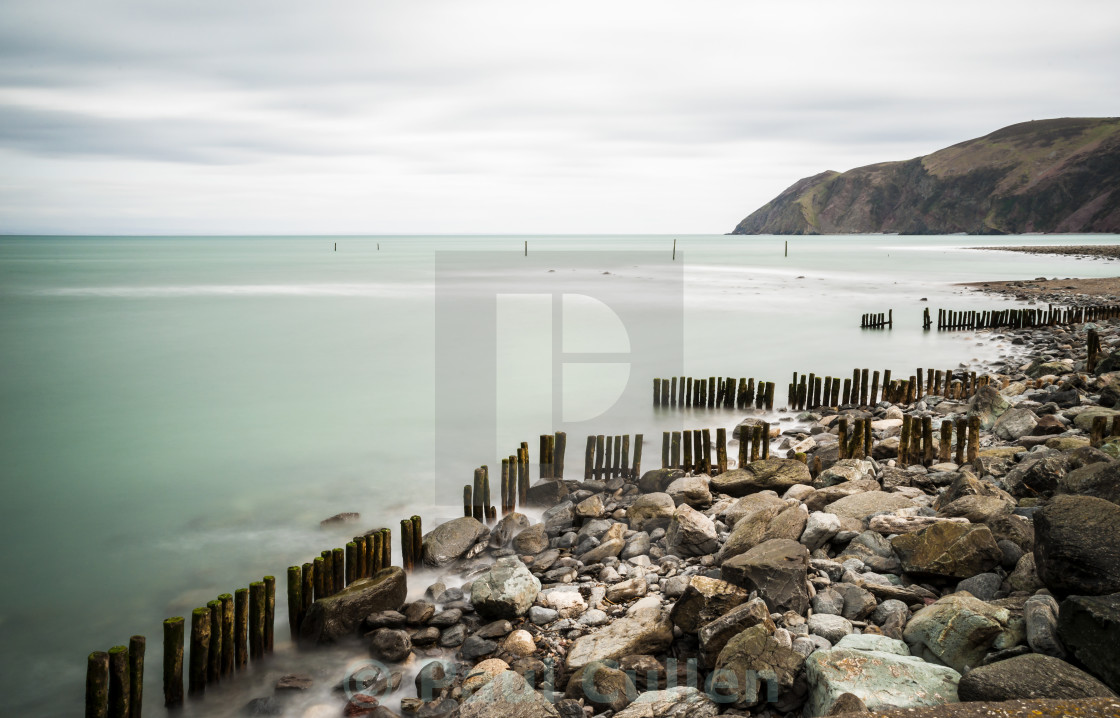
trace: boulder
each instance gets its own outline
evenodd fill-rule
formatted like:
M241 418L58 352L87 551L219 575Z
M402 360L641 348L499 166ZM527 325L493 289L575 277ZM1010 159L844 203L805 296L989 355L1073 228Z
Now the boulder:
M1120 411L1097 406L1092 406L1074 416L1074 425L1079 429L1087 433L1090 433L1094 419L1099 416L1106 417L1109 427L1114 416L1120 415Z
M834 514L817 511L810 514L807 518L804 530L799 540L804 545L812 552L832 539L841 529L840 519Z
M840 500L853 495L879 491L882 486L874 479L868 479L840 483L823 488L817 489L802 499L809 511L816 511L824 510L829 505Z
M873 468L869 461L858 459L844 459L837 462L820 473L813 482L813 487L822 488L845 482L851 482L873 477Z
M593 494L575 505L574 510L575 516L583 520L601 517L605 512L605 506L603 494Z
M569 671L574 671L594 661L616 660L624 656L638 654L659 654L666 650L672 642L673 637L672 624L659 608L650 607L638 610L574 641L567 654L565 664Z
M469 669L462 681L463 696L467 697L483 687L501 673L510 669L509 665L506 661L496 658L481 661Z
M930 656L960 672L980 665L987 653L1013 647L1023 638L1022 619L1015 618L1008 610L979 600L965 592L947 596L917 611L906 625L903 636L913 653L923 656Z
M853 632L853 626L851 622L842 616L822 613L810 616L808 620L808 630L810 634L821 636L833 644Z
M669 689L642 693L625 709L615 714L614 718L713 718L719 714L720 707L700 690L690 686L680 686Z
M963 579L991 570L1000 564L1002 553L987 526L945 522L934 524L918 532L898 535L891 539L891 544L901 561L903 571L916 575Z
M993 484L979 479L969 471L961 470L953 479L945 490L935 501L934 508L939 510L964 496L972 495L993 496L1001 497L1010 502L1014 503L1014 499L1011 495L997 487Z
M711 519L686 504L682 504L675 511L666 533L665 540L668 551L675 555L684 557L705 555L715 551L720 547L714 524Z
M703 475L693 475L679 478L675 480L664 490L674 501L676 505L687 504L694 508L706 508L712 504L712 496L709 487L710 477Z
M638 481L638 488L643 493L657 493L664 492L667 487L675 480L685 475L685 472L679 469L655 469L644 473Z
M810 604L807 583L807 572L809 564L809 551L798 542L787 539L772 539L756 546L748 551L723 563L721 571L723 579L749 591L757 590L771 611L782 612L791 610L803 614Z
M520 674L509 670L500 673L463 701L459 707L458 718L561 718L553 705L542 695L534 690Z
M1047 496L1057 490L1059 483L1069 469L1069 464L1065 455L1057 454L1025 460L1006 474L1001 481L1013 497L1026 497Z
M584 700L586 704L600 710L621 711L638 695L632 680L625 672L602 661L593 661L573 672L568 681L565 693L565 697L576 700Z
M514 548L519 554L528 555L536 555L548 549L549 545L549 539L544 524L539 523L530 526L516 535L513 541Z
M718 656L729 640L746 629L756 625L764 625L771 634L777 628L770 617L770 611L762 599L756 598L731 609L715 619L701 626L697 632L700 645L700 661L707 670L713 668Z
M1120 692L1120 593L1107 596L1072 596L1061 603L1058 624L1058 635L1067 650L1090 671L1115 691Z
M752 523L757 522L767 523L776 515L792 505L772 491L763 491L740 498L719 514L723 522L727 525L734 528L745 519L749 519Z
M1029 409L1014 407L1007 410L997 418L992 427L996 436L1007 441L1014 441L1023 436L1032 434L1038 423L1038 417Z
M533 507L544 508L555 506L565 499L569 493L569 489L563 481L556 481L546 480L529 487L526 493L526 504Z
M1001 701L1032 698L1069 699L1100 697L1115 698L1115 694L1105 685L1087 673L1058 658L1034 653L1030 653L974 668L962 677L958 685L958 696L963 701Z
M1023 612L1026 634L1028 644L1034 652L1062 659L1066 658L1066 652L1058 636L1058 627L1059 605L1052 595L1041 593L1032 596L1025 602Z
M441 568L449 565L464 556L474 545L488 536L489 530L484 524L471 517L461 517L443 523L423 537L422 546L422 557L425 565L436 568Z
M737 523L720 550L719 555L721 562L742 553L765 541L776 538L799 540L805 526L808 516L807 511L803 505L794 501L790 505L767 521L761 519L741 520Z
M471 602L476 612L484 618L497 619L513 619L525 615L534 601L541 587L541 583L517 557L504 557L498 559L490 569L475 579L471 591Z
M831 713L842 695L849 693L860 699L869 710L934 706L957 701L957 683L961 677L954 669L929 663L911 655L905 643L888 637L864 634L844 636L832 649L815 651L806 659L805 666L809 695L805 712L806 716L822 716Z
M1061 494L1067 494L1096 497L1120 505L1120 461L1111 461L1090 464L1076 469L1061 477L1058 483L1057 492Z
M991 430L997 419L1010 408L1010 404L1004 399L994 387L989 385L980 388L968 403L967 417L979 416L982 430L987 431Z
M500 549L508 546L515 536L530 526L530 521L527 516L518 512L513 512L500 519L490 532L488 544L490 548Z
M701 626L717 619L732 609L748 601L749 591L722 580L716 579L701 575L695 575L690 577L686 588L669 613L670 621L687 633L695 633Z
M734 704L736 708L747 708L769 701L778 711L788 711L799 706L804 700L805 687L803 682L798 680L805 658L778 640L765 625L755 625L733 637L718 655L713 675L713 686L719 694L728 698L735 697ZM767 677L767 685L763 687L762 675ZM775 677L777 686L770 685Z
M658 528L668 528L676 508L676 504L672 497L662 491L640 495L627 510L627 518L631 529L638 531L651 531Z
M1044 586L1037 574L1033 552L1025 552L1018 560L1014 569L1007 579L1008 583L1012 590L1033 593Z
M825 506L824 511L842 518L847 517L861 521L865 521L873 514L914 507L913 501L899 493L890 493L879 491L867 491L846 496Z
M371 657L387 663L400 663L405 661L412 652L413 645L408 632L400 629L382 628L373 632L370 636L369 648Z
M1034 515L1035 543L1034 551L1036 570L1040 579L1053 594L1061 596L1070 594L1101 595L1120 591L1120 543L1116 537L1120 535L1120 506L1096 497L1062 495L1055 498Z
M795 484L812 484L812 479L807 465L793 459L770 458L763 460L752 462L743 467L731 470L712 478L710 485L710 490L738 497L764 490L784 491Z
M301 640L311 643L328 644L357 632L368 615L381 611L397 611L403 606L407 593L407 580L404 571L398 567L389 567L371 577L358 580L334 595L314 601L300 627Z

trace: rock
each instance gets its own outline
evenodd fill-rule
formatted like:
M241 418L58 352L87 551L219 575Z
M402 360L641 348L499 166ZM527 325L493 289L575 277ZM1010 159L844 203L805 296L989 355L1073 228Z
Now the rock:
M805 715L820 716L830 713L843 694L849 693L860 699L869 710L877 711L892 708L911 708L957 702L957 685L960 675L950 668L925 662L909 653L905 643L884 636L848 635L831 649L815 651L806 659L805 668L809 691Z
M851 693L842 693L836 700L829 711L829 715L835 715L839 716L848 714L865 715L870 715L870 713L862 700L858 697Z
M1090 675L1059 659L1049 656L1033 653L1014 657L988 665L976 667L961 678L958 687L959 698L963 701L1001 701L1032 698L1071 699L1098 697L1115 698L1115 694L1105 685Z
M453 683L454 675L449 675L447 668L451 666L440 660L434 660L425 664L418 673L414 681L417 697L423 701L428 702L436 698Z
M978 573L989 571L999 565L1003 555L987 526L950 523L939 523L915 533L898 535L891 540L892 546L900 558L903 571L918 575L960 579L972 577Z
M1063 476L1059 481L1057 488L1058 493L1097 497L1115 504L1120 504L1120 461L1109 461L1090 464L1074 470Z
M985 386L980 388L969 401L967 415L968 417L979 416L982 431L990 431L998 418L1011 407L993 386Z
M986 603L967 594L960 593L947 596L915 613L905 627L904 638L914 652L921 656L926 651L935 658L961 672L971 667L979 666L988 651L1001 650L1015 645L1023 638L1021 621L1013 618L1008 610Z
M809 605L809 596L806 583L809 560L809 551L796 541L785 539L771 539L725 562L722 567L722 575L725 580L749 591L756 590L772 612L782 612L790 610L803 614Z
M1063 495L1056 497L1034 516L1036 542L1034 552L1037 573L1042 582L1056 595L1062 596L1070 594L1099 595L1120 591L1120 543L1115 538L1120 535L1120 506L1096 497Z
M388 663L400 663L406 660L412 651L412 642L408 632L400 629L381 628L373 632L370 637L369 649L372 657L380 661Z
M655 469L644 473L638 483L639 490L644 494L653 493L662 493L676 479L685 475L684 471L677 469Z
M509 670L510 666L503 659L491 658L480 662L471 668L463 678L462 687L464 698L476 692L502 673Z
M772 458L749 463L744 467L731 470L712 478L710 484L710 490L738 497L764 490L783 491L796 484L812 484L812 479L807 465L793 459Z
M873 514L894 511L900 509L911 508L915 505L910 499L898 493L890 493L879 491L869 491L849 495L827 505L824 510L841 518L846 517L862 521L867 519Z
M740 554L767 540L780 538L798 541L804 530L808 515L804 506L795 502L789 502L793 504L765 522L759 519L739 520L719 551L719 560L723 561Z
M1058 635L1068 651L1090 671L1115 691L1120 691L1120 594L1098 597L1074 596L1063 601L1060 606L1058 626Z
M304 691L310 689L314 683L313 677L308 674L285 674L278 679L275 685L275 691Z
M685 504L676 508L665 537L667 549L672 554L684 557L706 555L720 548L714 524L710 518Z
M756 598L733 608L700 627L697 633L700 644L700 659L706 669L714 668L717 657L729 640L746 629L756 625L764 625L771 634L776 628L770 616L770 611L762 599Z
M461 646L466 638L466 627L462 624L457 624L444 629L441 633L439 645L446 648L453 648Z
M394 610L385 610L372 613L363 620L362 625L362 629L368 632L380 628L400 628L406 625L408 619L401 613Z
M821 547L835 536L841 530L841 523L838 517L834 514L819 511L810 513L806 521L805 528L799 540L804 545L811 551Z
M550 702L530 686L521 675L507 669L495 676L483 686L463 701L459 708L459 718L559 718L559 714Z
M733 528L745 519L755 522L767 523L779 513L789 507L790 503L779 497L773 491L765 491L749 495L738 499L720 515L724 523Z
M441 524L422 539L422 555L425 565L436 568L441 568L449 565L462 557L477 543L488 536L489 531L485 525L471 517L461 517Z
M459 653L464 660L472 662L483 656L489 655L493 653L497 650L498 644L494 641L486 639L476 634L467 637L462 643L459 649Z
M728 697L735 696L734 706L738 708L748 708L764 702L773 702L778 711L787 711L800 705L804 697L805 685L797 680L805 659L791 648L779 642L766 626L756 625L741 632L730 640L717 657L713 682L718 684L722 678L725 684L719 693ZM759 673L777 678L776 692L769 684L763 691Z
M1030 552L1022 555L1016 564L1015 568L1007 580L1012 590L1033 593L1044 586L1037 574L1034 553Z
M842 562L850 558L857 558L869 568L876 571L893 573L899 571L900 565L890 541L876 531L868 530L861 533L851 540L837 559Z
M840 483L827 487L814 490L811 494L807 495L802 499L809 511L825 510L828 505L853 495L879 491L881 487L879 483L873 479ZM896 496L904 497L906 495L899 492Z
M651 540L649 534L644 531L638 531L627 540L619 557L623 560L627 560L639 556L648 555L651 547Z
M601 661L594 661L577 670L570 676L565 693L566 698L579 700L583 699L586 704L600 710L619 711L627 706L638 695L634 684L626 673Z
M360 513L354 512L341 512L325 519L319 523L322 528L356 522L360 520Z
M668 528L676 508L676 504L671 496L666 493L658 492L641 495L627 510L627 518L631 529L638 531L650 531L657 528Z
M1026 460L1007 473L1002 482L1014 497L1032 497L1052 494L1058 487L1060 481L1066 474L1069 468L1068 461L1063 454L1040 457Z
M644 608L622 618L618 619L588 635L579 638L571 645L565 660L566 669L573 671L595 660L615 660L627 655L638 654L658 654L667 649L672 642L673 637L672 624L658 608Z
M1027 641L1029 645L1034 652L1062 659L1066 658L1066 652L1058 636L1058 625L1059 605L1053 597L1047 594L1040 594L1029 597L1025 603L1023 612Z
M1032 434L1038 424L1038 417L1029 409L1014 407L1004 412L993 424L993 433L998 437L1007 441L1014 441L1023 436Z
M670 621L687 633L695 633L701 626L717 619L732 609L748 601L749 591L725 581L701 575L695 575L690 578L682 596L677 600L669 614Z
M544 524L546 533L551 536L558 536L570 532L574 525L575 519L574 504L569 501L564 501L546 510L542 515L542 520Z
M995 598L995 594L998 592L1003 580L998 574L992 573L982 573L959 582L957 586L957 591L966 591L982 601L989 601Z
M502 652L506 654L518 657L525 657L535 653L536 647L532 634L523 629L519 629L510 633L502 643L501 648Z
M703 475L693 475L679 478L675 480L664 490L674 501L676 505L687 504L694 508L705 508L711 505L712 497L709 487L710 477Z
M853 627L850 621L838 615L822 614L813 614L808 621L808 629L810 633L824 638L834 644L843 637L853 632Z
M838 593L843 598L843 608L840 615L849 620L861 620L867 617L878 605L874 595L863 587L852 583L840 582L832 585L832 589Z
M595 494L577 503L574 510L575 515L582 519L596 518L604 515L605 511L605 506L602 494Z
M504 557L498 559L490 570L476 578L471 589L471 602L478 614L486 618L498 619L503 618L512 619L525 615L535 599L541 587L540 581L515 557Z
M624 603L645 596L647 591L648 585L644 576L640 576L614 584L607 589L606 598L613 603Z
M620 538L608 539L604 541L596 547L580 555L579 560L586 565L590 565L597 564L608 558L619 556L626 543Z
M967 470L961 470L935 502L934 508L938 510L965 496L975 495L1000 497L1014 504L1014 497L990 483L979 479Z
M556 611L560 618L577 618L588 608L588 604L577 588L552 588L541 592L538 597L547 607Z
M542 508L555 506L567 497L569 490L564 481L552 481L546 480L529 487L526 493L526 504L529 506Z
M525 515L518 512L512 512L500 519L490 532L488 546L498 549L507 547L515 536L530 526L530 520Z
M418 600L405 605L403 609L407 624L418 625L425 624L435 615L435 607L431 602L423 600Z
M1109 427L1114 416L1120 415L1120 411L1097 406L1093 406L1079 413L1074 418L1074 425L1086 433L1090 433L1094 419L1099 416L1105 417L1108 421Z
M719 714L719 706L697 688L689 686L679 686L671 689L641 693L626 709L615 714L613 718L713 718Z
M400 567L389 567L368 578L358 580L335 595L313 601L300 627L301 639L310 643L329 644L357 632L365 618L378 611L399 610L404 603L407 593L407 582L405 572Z
M560 617L556 610L540 606L532 606L529 612L529 620L536 625L544 625L556 620Z
M534 524L523 530L514 537L513 544L514 548L519 554L526 555L536 555L548 549L549 545L549 539L544 524Z
M865 460L855 459L844 459L837 462L820 473L813 483L814 487L821 488L841 483L858 481L869 477L873 472L871 463Z

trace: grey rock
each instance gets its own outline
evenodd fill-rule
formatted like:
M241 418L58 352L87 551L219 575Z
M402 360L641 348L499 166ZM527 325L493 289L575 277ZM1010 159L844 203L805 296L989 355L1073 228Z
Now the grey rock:
M958 693L961 701L1000 701L1043 698L1050 699L1073 699L1097 697L1116 698L1115 694L1105 685L1090 675L1055 657L1030 653L991 664L978 667L968 672L959 682Z
M400 629L381 628L374 631L370 636L369 648L372 658L388 663L399 663L404 661L410 654L412 650L412 642L408 632Z
M1058 634L1066 649L1091 672L1109 686L1112 690L1120 692L1120 593L1107 596L1075 596L1068 598L1060 604Z
M1023 628L1020 620L1014 618L1008 610L982 601L966 594L951 594L916 612L905 627L904 639L918 655L929 655L961 672L981 664L985 654L993 650L1001 650L1016 645L1023 637Z
M959 582L957 586L957 591L967 591L977 598L983 601L991 601L999 590L1002 583L1002 579L998 574L992 573L982 573Z
M1100 595L1120 591L1120 543L1115 538L1120 535L1120 506L1096 497L1063 495L1056 497L1035 515L1035 542L1034 554L1037 573L1042 582L1056 595Z
M627 510L627 516L630 527L637 531L650 531L657 528L668 528L677 506L672 497L661 491L640 496Z
M809 633L823 637L834 644L845 636L853 632L853 626L850 621L840 616L828 614L814 614L807 620Z
M642 693L625 709L615 714L613 718L712 718L719 714L719 706L715 703L703 692L692 686L678 686L670 689Z
M714 552L720 546L714 524L711 519L686 504L676 508L666 534L666 545L669 552L678 556L699 556Z
M809 560L809 551L798 542L786 539L772 539L722 564L723 579L750 591L755 589L771 610L781 612L790 610L803 614L809 606L809 597L806 583Z
M1066 652L1058 636L1058 625L1059 605L1052 595L1045 594L1037 594L1027 599L1023 611L1027 641L1034 652L1062 659L1066 658Z
M527 683L523 677L513 671L508 670L500 673L464 700L459 709L459 718L559 718L559 714L551 703Z
M540 581L515 557L505 557L497 560L491 569L477 578L474 582L471 592L471 602L480 616L488 618L516 618L522 616L528 611L541 587Z
M489 531L485 525L471 517L460 517L439 525L423 538L422 547L422 554L425 565L436 568L441 568L447 566L463 557L476 543L488 537Z
M517 533L513 540L513 546L520 554L531 555L539 554L548 549L549 545L549 539L544 524L535 524Z
M524 514L514 511L501 518L491 530L488 544L490 548L504 548L509 545L515 536L530 526L530 520Z
M310 643L327 644L332 643L346 636L355 634L367 617L376 612L401 609L407 593L407 582L404 571L398 567L389 567L368 578L358 580L334 595L314 601L300 627L301 639Z

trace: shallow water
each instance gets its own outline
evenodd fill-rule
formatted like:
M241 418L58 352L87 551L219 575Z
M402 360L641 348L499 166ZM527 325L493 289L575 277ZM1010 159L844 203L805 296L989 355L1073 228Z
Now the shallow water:
M535 461L538 435L562 426L569 431L568 466L578 468L587 433L646 433L645 467L659 462L658 435L667 428L733 426L742 412L658 411L650 403L653 376L749 376L776 382L779 407L792 371L848 376L856 366L910 373L918 366L944 369L994 360L1008 348L988 333L926 333L919 328L922 308L993 308L1007 303L951 286L951 282L1117 274L1109 261L961 249L993 244L1115 243L1116 237L1012 238L926 237L790 238L787 258L782 237L678 236L676 261L671 258L672 237L0 238L0 452L5 492L0 527L7 576L0 611L5 647L0 683L0 714L68 716L80 710L86 653L124 643L135 633L148 636L147 715L162 715L160 621L271 573L283 592L284 570L360 532L420 511L427 527L460 511L461 488L477 465L490 465L525 440ZM277 600L277 656L252 678L225 684L191 712L216 716L268 691L282 665L301 663L332 677L353 653L337 652L310 661L290 655L283 595ZM861 313L895 310L893 331L859 330ZM465 334L479 297L490 302L489 333ZM318 521L340 511L361 511L360 525L321 531ZM596 302L608 304L621 320L598 311Z

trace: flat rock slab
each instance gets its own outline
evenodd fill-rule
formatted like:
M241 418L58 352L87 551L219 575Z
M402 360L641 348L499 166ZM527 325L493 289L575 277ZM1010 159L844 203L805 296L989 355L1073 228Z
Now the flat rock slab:
M873 718L1069 718L1087 716L1098 718L1120 718L1120 701L1108 699L1083 699L1079 700L1020 700L1001 702L978 702L956 703L933 707L884 710L872 713ZM868 713L838 713L832 718L869 718Z
M901 562L903 571L914 574L963 579L991 570L1000 564L1003 554L989 528L984 525L977 525L944 522L935 524L917 532L898 535L890 541Z
M569 649L566 659L566 665L569 671L574 671L595 660L616 660L625 656L645 654L654 655L661 653L669 647L673 639L672 622L657 608L644 608L631 615L614 621L608 625L588 635L578 638Z
M772 458L749 463L745 467L731 470L713 478L709 484L712 491L738 497L764 490L773 490L781 493L793 485L802 484L808 485L813 482L807 465L793 459Z
M1091 698L1095 697L1116 698L1116 694L1105 685L1089 674L1060 659L1035 653L1030 653L974 668L963 677L958 686L958 694L962 700L981 701L1044 698Z

